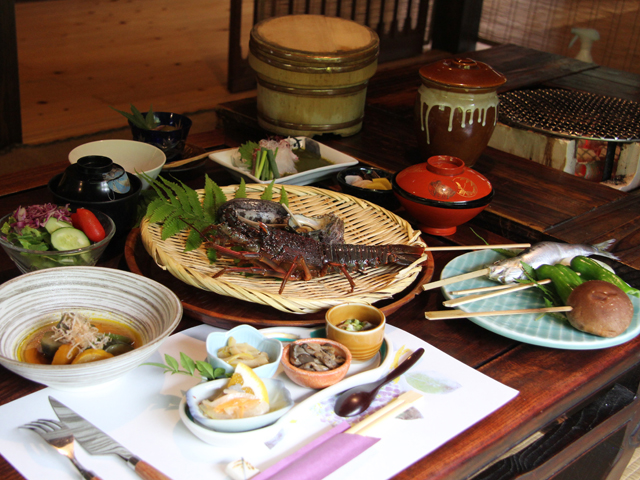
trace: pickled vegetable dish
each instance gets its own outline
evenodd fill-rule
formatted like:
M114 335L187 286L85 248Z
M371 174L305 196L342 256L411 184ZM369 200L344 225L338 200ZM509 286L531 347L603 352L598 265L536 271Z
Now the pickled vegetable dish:
M230 337L226 346L219 349L217 354L220 359L235 367L240 363L242 363L251 368L256 368L269 363L268 354L259 350L255 347L246 343L239 343L232 337Z
M130 327L120 322L99 318L90 318L77 312L63 312L59 321L51 323L40 328L28 336L22 344L19 350L18 359L27 363L59 365L86 363L109 358L126 353L140 346L142 342L140 335Z

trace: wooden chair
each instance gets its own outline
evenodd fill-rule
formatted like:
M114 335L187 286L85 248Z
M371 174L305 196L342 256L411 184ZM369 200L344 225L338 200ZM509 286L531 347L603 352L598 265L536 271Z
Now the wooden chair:
M285 0L254 0L254 24L267 18L295 14L315 14L347 18L374 29L380 37L380 46L379 63L420 55L423 51L426 33L429 0L307 0L303 1ZM233 93L249 90L256 87L254 75L242 53L242 0L230 0L230 19L228 69L228 90Z

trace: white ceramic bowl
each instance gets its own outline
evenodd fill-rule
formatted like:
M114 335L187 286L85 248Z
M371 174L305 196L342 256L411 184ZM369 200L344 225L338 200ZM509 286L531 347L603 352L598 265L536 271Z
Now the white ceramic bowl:
M235 367L220 359L217 355L218 350L227 345L229 338L233 337L237 343L246 343L257 348L259 350L267 353L270 363L252 369L262 379L270 378L277 372L283 351L283 346L279 340L267 338L260 331L249 325L240 325L226 332L214 332L208 335L206 342L207 358L208 362L215 368L224 368L226 373L230 373L234 371Z
M22 275L0 285L0 364L9 370L30 380L62 390L76 390L107 383L114 380L147 360L178 325L182 316L182 305L177 296L170 290L157 282L142 276L120 270L100 267L64 267L41 270ZM102 318L114 320L127 324L140 334L143 345L130 352L111 358L90 363L74 365L38 365L18 361L19 348L26 337L36 329L52 322L63 311L72 310Z
M287 412L294 404L290 393L281 380L269 379L263 379L269 398L270 410L266 414L242 419L212 419L203 415L199 407L200 403L215 396L225 388L229 380L225 378L200 384L188 390L185 396L189 411L194 420L204 427L216 431L233 433L251 431L273 424Z
M164 152L155 146L142 142L127 140L112 139L110 140L103 140L87 143L74 148L69 154L69 160L71 164L76 163L82 157L93 155L98 155L108 157L115 163L123 167L128 173L137 174L141 172L155 180L165 164L166 158ZM141 177L139 177L142 182L142 188L145 189L149 188L149 184Z

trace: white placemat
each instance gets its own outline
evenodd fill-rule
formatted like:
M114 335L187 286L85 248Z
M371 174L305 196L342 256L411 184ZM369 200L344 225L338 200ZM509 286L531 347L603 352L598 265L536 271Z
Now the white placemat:
M0 452L27 480L46 479L76 480L79 476L68 460L57 453L35 433L17 427L40 418L57 418L50 406L48 396L54 397L96 425L138 456L150 463L174 480L190 480L194 478L228 479L224 471L227 463L243 457L261 471L343 420L333 414L331 398L313 406L288 425L273 442L232 449L213 447L193 436L181 422L177 409L184 393L199 380L185 375L167 375L157 367L140 366L116 382L81 393L60 391L47 388L0 407ZM382 394L388 396L411 389L419 391L424 397L406 419L396 418L383 423L369 434L382 439L367 451L328 477L334 479L367 478L371 480L389 478L445 443L514 398L518 392L476 371L401 329L388 325L387 331L399 360L420 346L426 350L419 363L397 381L382 390ZM195 359L205 359L205 341L209 332L221 330L204 324L171 336L149 361L162 362L165 352L177 358L182 351ZM104 480L139 479L116 455L91 456L76 443L76 457ZM289 381L280 371L277 378ZM297 390L294 399L305 393Z

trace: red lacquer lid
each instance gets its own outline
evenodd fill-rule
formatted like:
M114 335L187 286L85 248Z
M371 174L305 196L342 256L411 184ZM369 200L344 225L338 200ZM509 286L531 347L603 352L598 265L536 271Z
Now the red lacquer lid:
M461 159L454 157L442 155L429 158L427 162L411 166L398 173L395 178L396 184L405 192L416 197L430 201L445 202L472 202L476 200L485 199L493 193L491 184L485 177L471 168L467 167Z
M461 59L453 58L451 59L446 59L423 66L419 71L421 79L445 86L452 87L482 89L489 89L496 88L506 82L506 77L485 63L479 62L469 58L463 58Z

